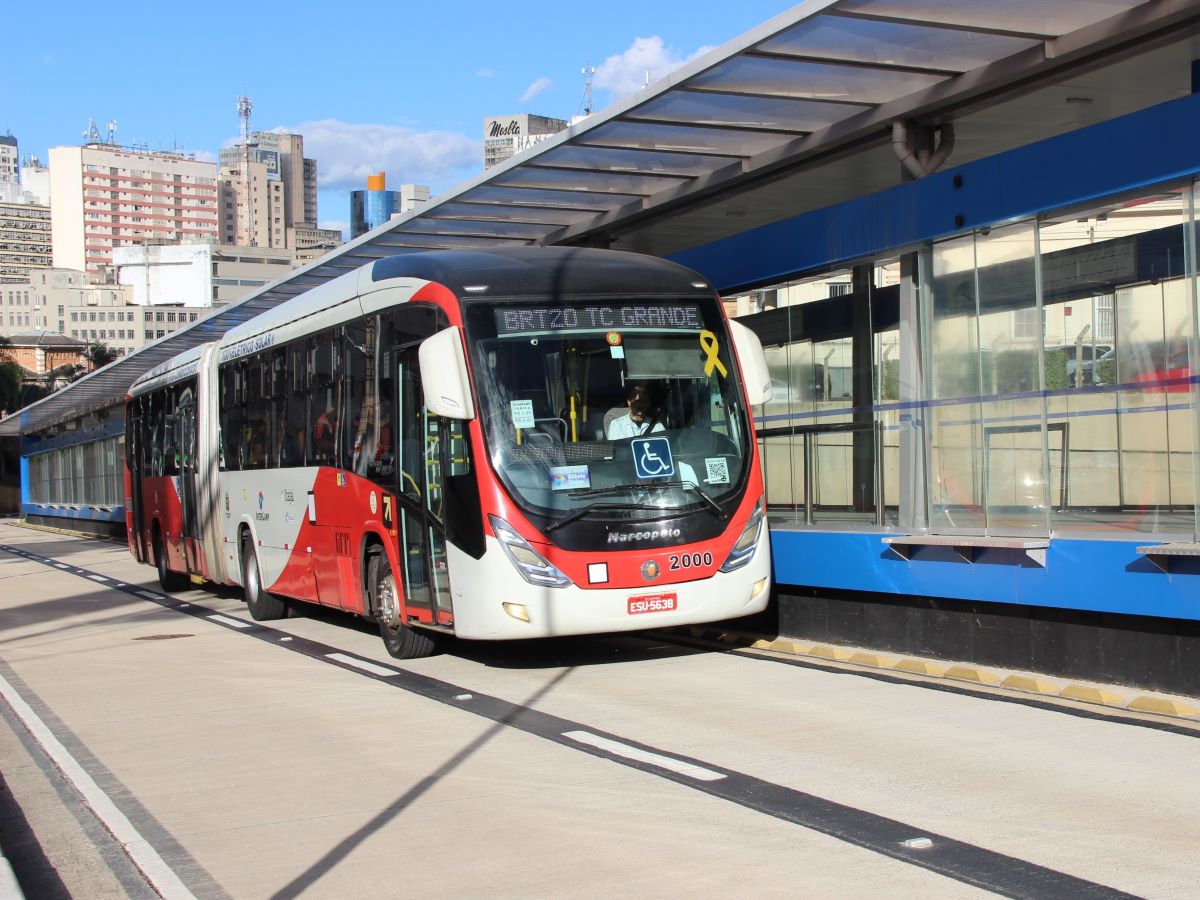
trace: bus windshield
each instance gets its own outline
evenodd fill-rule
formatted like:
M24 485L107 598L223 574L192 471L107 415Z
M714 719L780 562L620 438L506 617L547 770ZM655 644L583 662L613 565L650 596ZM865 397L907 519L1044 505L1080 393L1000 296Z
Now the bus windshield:
M463 305L484 434L492 466L514 500L529 514L541 518L546 532L579 519L651 521L677 516L685 510L719 517L744 488L750 457L750 432L723 315L715 296L705 299L631 301L627 299L576 304L472 301Z

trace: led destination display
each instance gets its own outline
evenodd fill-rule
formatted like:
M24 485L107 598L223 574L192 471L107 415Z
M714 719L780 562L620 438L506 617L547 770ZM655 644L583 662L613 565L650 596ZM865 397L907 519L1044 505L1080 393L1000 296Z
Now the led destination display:
M703 326L699 306L692 304L656 304L646 305L555 307L505 307L494 310L497 336L521 335L562 331L593 330L650 330L673 329L699 331Z

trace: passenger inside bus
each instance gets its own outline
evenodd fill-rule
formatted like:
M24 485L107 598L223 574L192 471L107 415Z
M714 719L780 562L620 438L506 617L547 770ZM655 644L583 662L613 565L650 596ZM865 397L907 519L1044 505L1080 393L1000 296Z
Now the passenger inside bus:
M334 404L331 397L326 402L325 409L318 418L313 428L314 449L316 457L319 461L326 462L332 460L336 436L337 420Z

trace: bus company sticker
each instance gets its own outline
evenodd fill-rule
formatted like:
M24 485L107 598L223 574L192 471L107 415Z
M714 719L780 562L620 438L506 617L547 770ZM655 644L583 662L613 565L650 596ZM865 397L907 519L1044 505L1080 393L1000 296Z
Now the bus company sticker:
M590 488L590 472L588 466L584 465L570 466L550 467L551 489L555 491Z
M336 476L336 483L338 487L346 487L346 477L344 472L338 472Z
M524 429L530 429L536 426L532 400L526 399L524 400L514 400L510 401L510 412L514 427Z
M228 492L226 492L224 498L224 505L225 515L228 519L231 515L230 498Z
M369 505L372 516L377 513L378 503L376 492L372 491L369 496Z
M382 517L384 528L391 528L393 517L393 498L389 493L383 496L383 510Z
M258 510L255 514L256 521L269 521L270 517L269 513L264 511L265 499L263 492L259 490L257 497L257 502Z
M729 474L728 461L722 457L715 458L706 458L705 463L707 476L705 481L710 484L728 484L730 480Z

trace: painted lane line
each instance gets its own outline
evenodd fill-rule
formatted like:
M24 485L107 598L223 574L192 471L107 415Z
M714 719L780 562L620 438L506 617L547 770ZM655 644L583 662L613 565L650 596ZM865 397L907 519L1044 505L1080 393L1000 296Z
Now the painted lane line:
M369 673L386 677L399 675L402 673L397 670L356 658L347 654L338 652L325 654L325 658L345 664Z
M717 781L725 779L726 775L666 756L632 747L621 742L598 736L585 731L564 732L563 736L573 741L590 746L608 753L661 768L702 781Z
M196 900L194 896L164 860L57 738L49 728L4 677L0 674L0 695L54 764L79 793L100 822L121 844L131 859L156 891L167 900Z
M135 592L144 598L156 601L160 601L166 599L163 596L152 592L139 590Z
M87 577L92 580L103 583L109 583L110 579L104 576L99 575L95 574L89 574Z
M210 620L221 624L240 629L248 629L253 627L252 624L238 619L218 614L213 614L206 617Z

